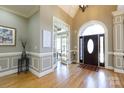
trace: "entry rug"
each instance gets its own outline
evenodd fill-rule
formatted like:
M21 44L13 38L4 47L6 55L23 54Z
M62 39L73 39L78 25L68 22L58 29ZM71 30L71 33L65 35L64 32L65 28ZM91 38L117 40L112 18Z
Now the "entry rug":
M80 68L89 70L98 72L99 71L99 67L97 66L85 64L80 64L79 66Z

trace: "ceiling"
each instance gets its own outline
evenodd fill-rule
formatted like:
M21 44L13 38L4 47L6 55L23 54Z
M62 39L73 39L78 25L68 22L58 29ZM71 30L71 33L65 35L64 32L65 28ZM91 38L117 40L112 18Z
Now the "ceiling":
M37 5L0 5L0 9L2 9L6 11L11 12L24 17L27 18L31 16L36 12L39 10L39 6Z
M37 11L39 10L40 6L36 5L0 5L0 9L2 9L6 11L11 12L16 14L27 18L31 16ZM78 10L79 6L78 8L78 5L58 5L62 10L66 12L69 16L73 18L76 14Z
M27 18L31 16L36 12L39 10L40 6L38 5L0 5L0 9L4 9L3 10L11 12L24 17ZM64 11L71 17L73 18L76 14L79 8L79 6L77 5L58 5L58 7L59 7ZM119 5L117 9L119 10L123 10L124 12L123 8L124 10L124 6L120 5L120 7Z
M117 8L117 10L124 11L124 5L118 5Z
M78 5L59 5L59 7L63 10L70 16L73 18L76 14L79 8Z

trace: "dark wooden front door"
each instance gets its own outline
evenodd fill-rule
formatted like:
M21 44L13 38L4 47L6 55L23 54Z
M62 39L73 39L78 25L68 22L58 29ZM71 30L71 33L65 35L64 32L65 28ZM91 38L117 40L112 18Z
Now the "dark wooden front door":
M98 66L98 35L93 35L89 36L84 36L84 64L88 64ZM88 50L88 48L89 48L89 49Z

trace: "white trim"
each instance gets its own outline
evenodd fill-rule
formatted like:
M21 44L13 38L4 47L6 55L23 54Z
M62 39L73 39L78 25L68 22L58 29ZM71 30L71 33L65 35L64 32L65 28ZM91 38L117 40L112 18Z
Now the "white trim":
M56 42L54 41L54 38L55 37L54 34L55 34L55 31L54 30L55 21L61 22L60 23L64 24L68 28L68 42L70 43L68 44L68 51L69 53L68 52L69 62L67 64L70 64L71 63L70 46L71 45L70 32L71 29L70 29L70 25L63 21L64 21L54 16L53 16L53 38L52 38L53 39L52 42ZM53 51L53 53L56 53L56 51L54 51L55 50L55 43L52 43L52 51ZM52 56L52 66L54 64L54 60L56 60L54 59L54 55ZM56 63L56 64L58 64ZM57 66L57 65L56 66Z
M44 56L49 56L53 55L53 52L49 52L45 53L41 53L42 58Z
M46 75L54 71L53 70L51 67L51 69L44 71L43 72L39 74L39 77L45 76Z
M10 12L23 17L28 18L38 11L39 10L39 6L35 6L35 8L32 8L31 11L30 11L26 14L18 12L18 11L7 8L3 6L0 6L0 10L1 8L2 10Z
M108 52L109 55L114 55L114 52Z
M12 57L11 69L12 68L18 67L18 65L16 66L13 65L14 59L18 59L17 60L20 58L18 57ZM18 63L18 61L16 62Z
M115 52L112 54L119 56L124 56L124 53L116 52Z
M43 68L42 67L42 71L44 71L48 69L52 68L51 64L50 66Z
M114 16L123 15L124 13L124 11L118 11L120 10L112 12L113 17Z
M38 72L31 68L29 68L29 71L36 76L39 77L39 72Z
M52 70L54 69L50 69L43 72L38 72L32 69L32 68L28 69L35 75L40 78L41 77L46 75L54 71Z
M123 73L124 75L124 70L120 69L116 69L115 67L114 72Z
M54 64L52 67L52 68L54 71L57 66L57 64Z
M105 31L105 67L108 66L108 30L106 26L103 22L96 20L92 20L94 21L90 21L81 26L78 33L77 40L78 40L77 43L78 53L79 51L79 37L84 30L86 28L91 25L95 24L99 24L102 25ZM79 61L79 52L78 54L78 63Z
M9 69L9 58L0 58L0 60L7 60L7 68L1 69L0 70L1 71ZM0 66L0 68L1 68L1 67Z
M115 68L111 66L107 66L104 68L112 70Z
M70 50L70 52L77 52L79 50Z
M7 53L0 53L0 57L4 57L13 56L21 55L21 52L9 52Z
M108 52L109 55L115 55L120 56L124 56L124 53L120 52Z
M116 62L115 60L115 66L121 68L123 67L123 57L120 57L116 56L115 58ZM120 65L117 64L120 63ZM119 60L119 61L118 62L118 60Z
M39 64L40 60L38 58L34 58L33 56L32 61L32 68L36 69L37 70L39 70L40 62ZM38 62L38 68L35 67L34 65L35 61L33 60L37 60Z
M6 72L0 72L0 77L6 76L12 74L17 73L17 69L13 69L15 70L4 71Z
M31 54L29 55L40 57L42 55L40 53L32 52L27 52L27 54Z
M44 68L43 65L44 63L43 58L44 58L46 57L42 57L42 71L46 70L52 67L52 56L45 56L50 58L50 66ZM47 57L47 59L48 59L48 58Z
M41 53L31 52L27 52L27 54L28 54L39 57L52 55L53 53L53 52Z

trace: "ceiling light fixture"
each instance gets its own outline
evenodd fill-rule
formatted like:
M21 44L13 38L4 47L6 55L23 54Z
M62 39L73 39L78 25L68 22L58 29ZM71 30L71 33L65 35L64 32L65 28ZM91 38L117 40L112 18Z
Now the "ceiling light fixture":
M82 11L83 13L85 10L88 6L89 5L79 5L79 7Z

